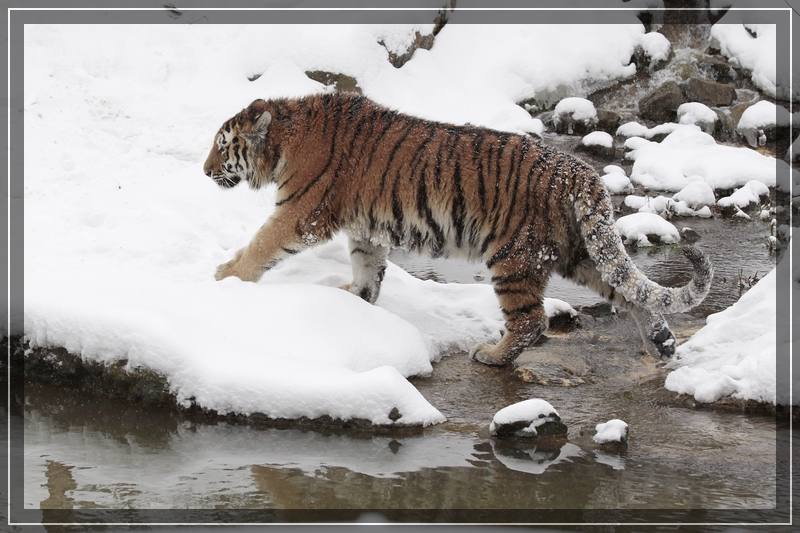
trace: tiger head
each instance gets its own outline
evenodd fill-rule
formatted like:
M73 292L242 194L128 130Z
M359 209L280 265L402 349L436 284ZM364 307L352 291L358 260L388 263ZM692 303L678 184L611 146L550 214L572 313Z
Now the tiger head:
M204 164L204 173L211 178L222 188L232 188L244 179L252 188L257 189L266 181L267 177L263 175L265 161L262 161L267 140L267 134L273 115L266 109L267 103L262 100L256 100L249 106L223 124L216 136L209 154Z

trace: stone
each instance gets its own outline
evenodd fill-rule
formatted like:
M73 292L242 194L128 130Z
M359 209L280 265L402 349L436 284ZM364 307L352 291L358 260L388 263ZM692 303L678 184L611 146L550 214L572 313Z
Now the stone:
M736 100L736 92L733 86L699 78L691 78L681 86L685 100L692 102L699 102L708 106L729 106Z
M641 117L661 123L666 122L674 122L677 114L677 110L680 105L685 102L684 95L678 83L670 80L666 82L644 97L639 100L639 112Z
M546 437L560 435L566 435L568 430L566 425L562 423L559 414L548 402L540 399L529 399L509 406L497 412L490 425L490 433L496 437Z
M356 78L343 74L316 70L314 71L306 71L305 74L311 79L327 86L333 86L337 92L353 92L358 94L362 94L362 89L358 86Z
M613 111L598 109L597 112L597 122L596 129L607 132L614 135L621 122L621 117L619 113Z

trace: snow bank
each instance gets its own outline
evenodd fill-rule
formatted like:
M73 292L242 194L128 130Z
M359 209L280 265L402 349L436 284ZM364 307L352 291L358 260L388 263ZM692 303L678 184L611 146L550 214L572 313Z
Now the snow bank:
M665 386L668 390L693 396L700 403L711 403L727 396L776 404L776 297L778 268L788 268L788 261L782 261L780 265L765 276L732 306L707 318L706 325L676 350L676 355L669 365L676 369L666 377ZM786 403L789 398L782 398L780 403ZM785 336L788 344L788 330ZM781 276L787 278L785 271Z
M692 124L665 123L649 128L636 122L629 122L619 126L615 134L622 137L641 137L646 139L650 139L657 135L665 135L682 128L689 127L690 129L699 130L699 126Z
M734 147L717 144L714 139L694 126L683 126L670 133L660 144L638 137L631 137L624 144L630 150L625 157L634 161L630 177L632 181L650 189L674 191L679 191L699 177L713 189L729 189L742 186L750 180L756 180L770 187L775 187L778 170L785 167L786 163L744 147Z
M652 245L647 236L650 235L657 235L662 243L668 244L680 242L680 235L676 227L656 214L643 212L623 216L616 220L615 225L620 234L628 245L634 243L638 246L643 247Z

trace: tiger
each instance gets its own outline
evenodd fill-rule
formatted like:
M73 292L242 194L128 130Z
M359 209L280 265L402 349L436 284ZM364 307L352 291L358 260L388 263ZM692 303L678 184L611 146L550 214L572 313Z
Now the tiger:
M542 301L552 272L592 289L620 309L627 309L637 323L646 351L665 361L675 353L675 337L663 315L687 311L706 298L714 272L709 256L694 246L681 247L693 268L692 280L680 288L668 288L651 281L632 261L615 226L612 200L598 173L583 160L551 147L533 135L500 131L478 126L442 123L398 112L354 93L325 93L296 98L259 99L225 122L216 134L203 171L222 188L230 188L245 180L254 191L273 184L276 189L275 210L250 241L215 271L217 281L231 276L253 283L282 260L327 241L340 232L346 233L354 278L344 289L372 304L378 298L391 246L439 257L456 257L485 262L506 326L497 344L478 343L469 350L470 359L492 366L509 365L541 336L549 324Z

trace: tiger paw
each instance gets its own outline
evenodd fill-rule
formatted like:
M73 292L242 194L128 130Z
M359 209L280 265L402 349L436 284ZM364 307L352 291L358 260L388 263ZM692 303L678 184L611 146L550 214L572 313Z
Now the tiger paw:
M474 346L473 346L469 353L469 358L490 366L503 366L508 365L509 361L498 355L496 347L485 343L480 343Z
M242 254L240 250L232 260L218 266L215 275L217 281L230 277L236 277L247 282L256 282L264 271L261 269L248 268L241 260Z
M653 336L652 341L655 347L657 357L663 361L667 361L671 359L675 352L676 344L676 340L671 330L665 327L659 331Z

